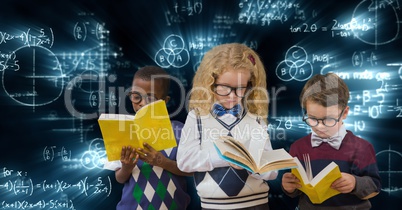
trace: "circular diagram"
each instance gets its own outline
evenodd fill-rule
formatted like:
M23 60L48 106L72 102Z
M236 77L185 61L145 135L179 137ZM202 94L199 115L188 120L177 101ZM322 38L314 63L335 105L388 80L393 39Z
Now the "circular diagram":
M395 192L402 191L402 185L401 178L402 168L400 163L402 159L402 155L400 152L393 150L390 147L388 150L384 150L379 152L376 154L377 162L378 167L382 182L382 190L389 193Z
M276 73L277 77L283 81L289 81L293 80L300 81L304 81L310 78L313 74L313 68L312 64L308 60L308 55L304 48L297 46L292 46L286 53L285 60L281 61L278 65L276 69Z
M51 103L60 97L63 91L64 84L63 75L58 59L53 52L46 48L41 46L24 46L14 51L12 56L7 60L8 68L3 71L2 80L3 87L7 95L15 101L23 105L32 106L42 106Z
M358 4L355 9L352 16L351 27L354 34L358 39L367 44L374 45L381 45L389 43L393 41L398 37L400 28L398 14L395 9L391 2L380 0L371 0L369 1L363 1Z
M177 35L169 35L165 40L162 49L158 50L158 51L155 56L154 60L155 60L157 64L163 68L168 68L172 66L176 68L180 68L184 66L189 62L190 58L189 52L185 47L185 43L183 39L179 36Z

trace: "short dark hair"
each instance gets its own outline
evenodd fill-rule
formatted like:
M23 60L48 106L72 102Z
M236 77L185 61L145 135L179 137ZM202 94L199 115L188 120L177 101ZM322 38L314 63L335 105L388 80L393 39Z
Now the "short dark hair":
M308 81L305 85L300 95L300 101L302 108L306 108L307 100L321 105L327 107L335 105L339 105L342 109L346 108L349 98L349 91L348 87L344 81L340 77L333 73L329 73L325 75L319 74L315 75L310 79Z
M163 97L166 97L168 94L170 86L170 77L168 73L162 68L158 66L145 66L138 69L134 76L134 79L138 78L146 81L157 80L161 82L162 83L163 91Z

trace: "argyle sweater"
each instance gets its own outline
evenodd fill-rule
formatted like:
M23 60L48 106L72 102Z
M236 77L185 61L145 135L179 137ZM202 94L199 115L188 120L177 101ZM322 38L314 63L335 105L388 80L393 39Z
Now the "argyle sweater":
M363 198L373 193L380 192L381 188L380 178L376 160L374 148L369 142L354 135L351 131L347 131L347 133L342 141L340 148L337 150L333 148L327 143L323 143L317 147L311 147L311 134L304 137L296 141L292 144L289 152L292 156L296 156L299 160L303 160L303 154L309 154L311 160L311 164L313 175L314 176L326 166L333 161L339 166L341 172L345 172L353 175L356 179L356 184L355 188L351 193L345 194L339 194L327 200L320 204L312 204L309 199L305 194L298 190L291 194L285 193L292 197L300 195L299 204L299 210L332 210L330 209L344 210L357 209L355 210L370 209L371 205L369 200L364 200Z
M200 197L202 207L210 209L230 209L245 208L268 203L268 196L269 186L265 180L271 180L277 178L277 171L268 172L262 175L250 174L245 170L237 170L231 167L228 162L220 158L212 142L222 136L230 135L244 144L254 154L262 150L273 150L265 127L263 122L259 123L255 115L243 113L241 117L229 125L223 120L218 119L209 114L198 118L192 110L188 115L182 131L181 141L178 147L177 161L179 169L185 172L194 172L194 180L196 185L197 193Z
M153 166L140 160L138 160L137 164L133 170L132 175L124 185L121 199L117 205L115 210L152 209L169 210L173 209L182 210L186 209L190 201L190 197L186 192L186 178L182 176L179 176L167 171L160 167ZM179 144L179 139L183 123L176 121L172 121L172 126L177 140L177 144ZM172 160L176 160L177 147L161 151L162 154ZM113 161L111 162L106 162L104 166L105 169L114 170L121 168L121 161Z

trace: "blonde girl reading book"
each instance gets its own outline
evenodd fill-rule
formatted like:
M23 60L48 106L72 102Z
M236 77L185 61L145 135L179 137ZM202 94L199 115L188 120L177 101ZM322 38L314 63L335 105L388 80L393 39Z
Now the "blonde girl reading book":
M251 174L246 170L230 164L226 161L220 158L214 146L213 142L221 136L232 136L243 144L251 151L258 152L272 150L266 127L266 122L268 111L268 94L266 88L266 75L264 67L257 53L243 44L233 43L216 46L205 54L195 75L189 101L189 113L182 131L181 140L178 146L177 162L179 169L185 172L195 172L194 176L197 192L200 197L202 209L269 209L268 202L268 196L269 186L265 180L271 180L277 177L277 171L265 173L261 175Z

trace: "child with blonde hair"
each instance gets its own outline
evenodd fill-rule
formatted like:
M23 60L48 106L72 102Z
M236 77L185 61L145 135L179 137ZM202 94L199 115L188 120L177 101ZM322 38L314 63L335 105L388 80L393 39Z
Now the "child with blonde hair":
M178 146L177 161L179 169L185 172L194 172L194 178L202 209L269 209L268 202L268 195L269 187L266 181L277 178L277 171L268 172L264 174L252 174L242 168L230 164L219 156L213 142L221 136L231 136L242 143L251 151L258 152L272 150L272 148L267 130L267 121L269 97L266 88L266 75L264 67L257 53L243 44L233 43L216 46L205 54L194 78L189 103L189 113L182 131L181 141Z

